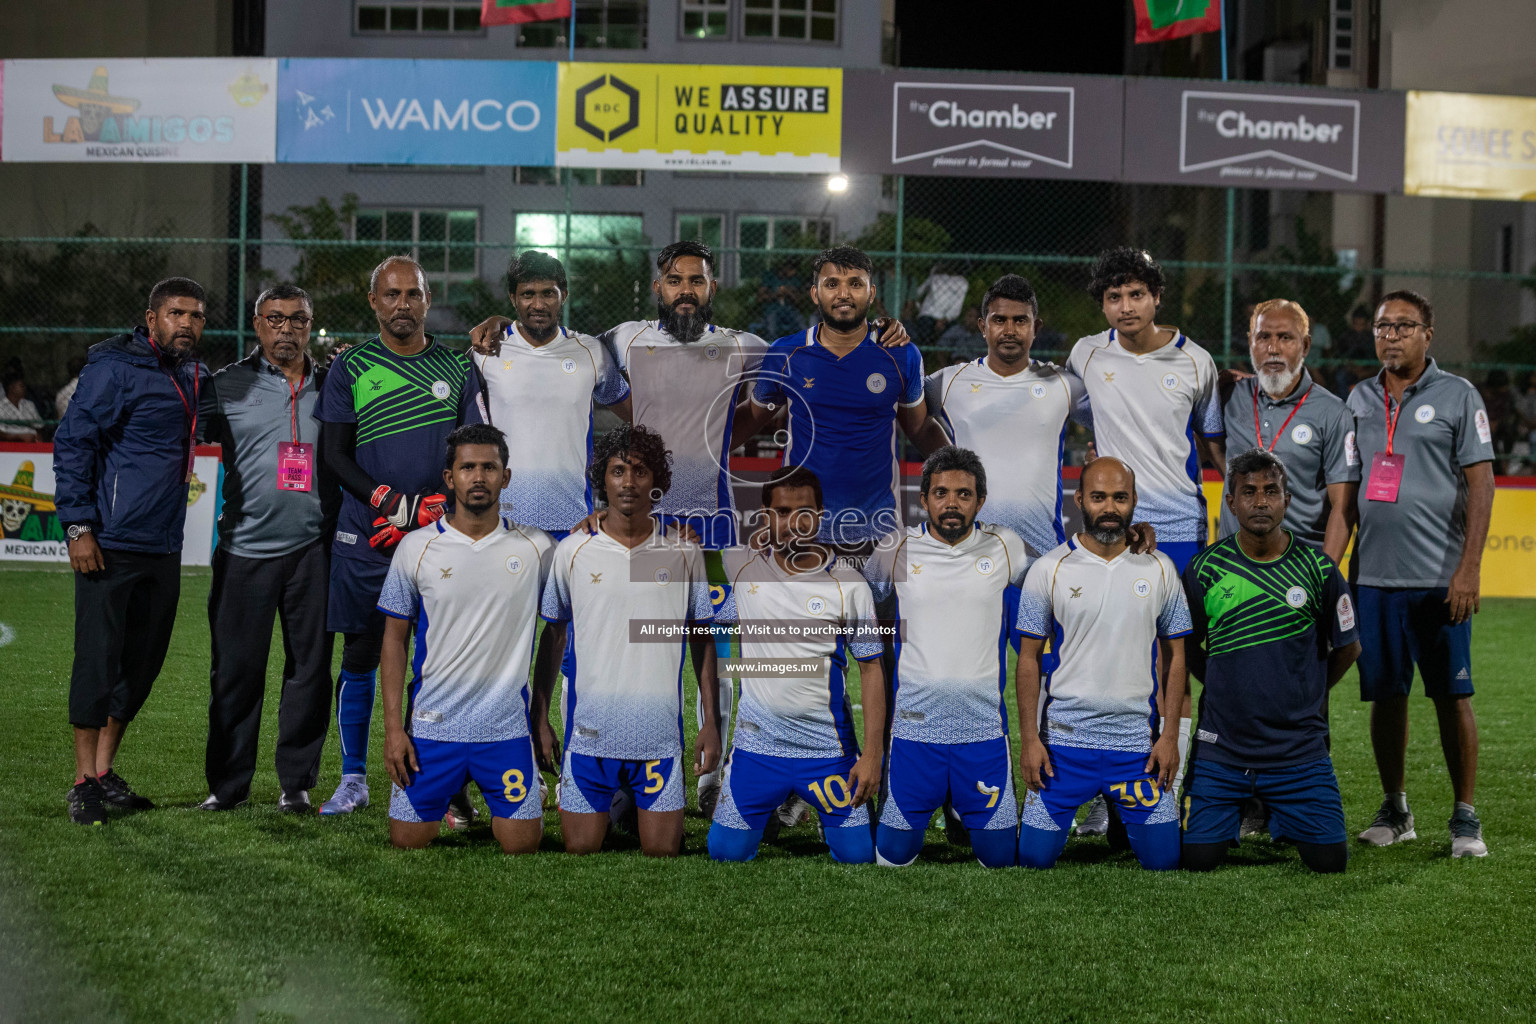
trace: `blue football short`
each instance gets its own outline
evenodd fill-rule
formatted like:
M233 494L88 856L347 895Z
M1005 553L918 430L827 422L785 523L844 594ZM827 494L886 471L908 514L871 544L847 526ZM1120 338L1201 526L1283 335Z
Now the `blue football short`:
M673 757L646 760L600 757L566 751L562 769L560 798L561 810L573 813L608 813L614 793L621 788L631 790L638 810L662 813L680 810L684 807L685 799L681 752Z
M1158 824L1177 821L1177 802L1175 793L1163 790L1157 780L1145 770L1148 755L1143 753L1053 745L1048 748L1054 776L1043 777L1040 792L1027 794L1021 819L1024 825L1048 830L1069 828L1077 810L1098 795L1115 804L1123 822L1128 825Z
M1193 558L1197 554L1206 546L1199 541L1185 542L1164 542L1159 540L1157 550L1165 555L1173 562L1176 572L1182 574L1184 569Z
M1446 587L1421 589L1383 588L1361 585L1356 588L1361 652L1357 663L1363 700L1372 701L1384 697L1409 695L1416 664L1428 697L1469 696L1473 694L1471 670L1471 619L1455 625L1450 622Z
M765 755L738 749L731 751L714 816L714 823L725 828L759 831L765 828L770 815L792 795L798 795L819 813L823 829L861 826L868 828L870 823L869 803L853 808L848 776L857 758L852 754L829 758L800 758Z
M1013 830L1018 823L1008 739L1002 736L992 740L960 744L940 744L893 738L888 763L888 783L880 820L882 826L905 830L924 830L935 811L943 805L946 795L969 831Z
M1272 837L1325 845L1347 841L1341 796L1331 759L1326 757L1300 765L1268 770L1246 770L1197 756L1192 762L1186 780L1183 841L1190 844L1225 843L1239 838L1242 802L1253 796L1262 799L1269 811L1269 830Z
M345 634L383 633L384 615L377 607L390 563L355 558L333 556L330 561L330 577L326 627L329 632Z
M412 740L420 768L408 787L393 786L389 817L408 823L442 821L451 798L472 779L481 791L493 817L523 820L542 818L539 778L530 736L513 739L487 742L452 742L416 738Z

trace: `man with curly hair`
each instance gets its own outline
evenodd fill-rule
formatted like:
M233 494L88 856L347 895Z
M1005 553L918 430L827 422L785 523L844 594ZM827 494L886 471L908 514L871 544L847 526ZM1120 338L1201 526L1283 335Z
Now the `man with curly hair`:
M660 436L642 426L624 425L606 434L595 447L589 473L593 493L609 512L593 531L577 530L559 544L541 607L557 645L564 646L567 630L575 628L575 670L566 680L565 749L559 794L562 830L569 853L597 853L607 832L612 795L621 788L633 791L642 851L651 856L676 856L682 840L684 797L681 669L684 650L690 648L703 695L705 721L695 745L695 772L713 771L720 756L715 650L708 631L691 628L713 618L701 548L652 518L652 509L671 484L671 456ZM552 687L547 681L533 696L533 722L548 721ZM541 759L559 759L552 734L541 728Z

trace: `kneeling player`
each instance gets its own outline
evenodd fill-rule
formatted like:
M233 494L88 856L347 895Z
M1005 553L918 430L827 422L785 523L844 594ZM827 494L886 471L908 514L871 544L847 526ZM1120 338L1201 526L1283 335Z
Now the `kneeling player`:
M1020 817L1019 864L1049 869L1062 853L1076 809L1099 794L1118 806L1132 850L1144 869L1169 870L1179 866L1177 796L1171 785L1178 768L1178 713L1186 683L1182 638L1190 633L1189 610L1173 563L1161 552L1137 555L1128 549L1126 531L1136 504L1135 474L1120 460L1102 456L1084 469L1076 495L1085 530L1033 564L1023 585L1017 626L1022 634L1017 679L1037 679L1045 637L1053 637L1060 664L1045 678L1045 709L1036 726L1039 694L1034 686L1020 686L1021 776L1029 789ZM1168 666L1166 695L1158 692L1157 660ZM1166 727L1159 733L1159 707L1167 709Z
M948 446L932 454L923 465L920 494L929 521L884 544L867 563L865 574L878 601L896 593L899 620L905 625L894 680L895 703L886 795L877 832L878 863L895 867L912 863L922 848L927 822L947 799L966 825L977 860L990 868L1015 864L1017 816L1003 696L1010 628L1005 591L1024 580L1029 560L1024 543L1012 529L975 522L987 494L986 472L975 452Z
M822 486L813 472L799 467L784 467L770 475L762 491L768 541L765 551L731 551L732 588L715 619L774 631L797 630L802 639L742 632L742 659L818 659L816 672L798 677L743 673L730 756L707 843L715 860L744 861L754 858L770 815L792 795L799 795L820 813L824 837L836 862L869 863L875 859L869 804L879 790L885 703L880 641L874 633L875 616L870 587L857 573L834 562L831 550L815 543L822 514ZM847 650L859 661L866 750L860 755L845 680Z
M676 856L682 840L684 800L681 669L684 652L691 648L706 718L695 742L695 771L713 771L720 756L714 645L707 628L697 637L689 626L709 623L712 613L703 554L697 544L663 532L651 515L655 501L671 484L671 455L658 434L627 423L608 433L596 445L589 473L593 492L609 509L594 533L578 529L559 544L541 608L558 651L564 648L567 628L574 628L575 671L567 678L565 727L566 747L559 792L562 829L568 853L597 853L607 832L613 795L620 787L633 791L642 851L649 856ZM536 692L533 719L547 723L551 693Z
M489 424L460 427L448 435L444 483L454 497L455 511L427 527L408 533L395 550L378 604L386 619L381 662L388 771L395 784L389 812L391 843L400 848L422 848L434 840L453 797L472 779L483 793L491 810L493 833L507 854L536 852L544 830L539 782L528 718L529 675L542 588L550 567L555 544L545 532L499 519L499 497L509 477L505 436ZM416 671L406 724L401 724L407 641L413 621L416 628ZM547 672L554 659L542 659Z
M1230 461L1224 499L1239 523L1239 532L1196 555L1185 571L1183 581L1192 615L1191 671L1204 680L1195 746L1188 778L1182 864L1188 870L1208 870L1222 864L1230 841L1239 837L1241 803L1255 796L1269 808L1271 836L1292 840L1306 866L1318 872L1343 872L1348 854L1341 797L1328 749L1327 694L1357 659L1360 649L1349 589L1331 558L1295 539L1281 524L1291 500L1284 465L1270 452L1254 448Z

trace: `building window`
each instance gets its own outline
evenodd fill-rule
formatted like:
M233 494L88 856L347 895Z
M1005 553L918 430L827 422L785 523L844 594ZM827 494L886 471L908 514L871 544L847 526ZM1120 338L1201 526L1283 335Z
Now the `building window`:
M1354 69L1354 52L1356 33L1356 0L1332 0L1330 15L1330 54L1329 67L1334 70L1348 71Z
M398 0L388 3L369 3L360 1L355 3L355 28L358 33L409 34L420 35L481 33L479 0Z
M686 39L725 39L729 37L729 0L682 0L682 36Z
M773 251L781 249L820 249L830 245L833 233L830 219L792 216L740 216L738 220L739 278L743 281L761 277L780 261L774 258ZM792 254L790 260L799 259Z
M647 0L575 0L576 47L587 49L645 49L647 45ZM531 48L568 46L569 21L563 19L521 25L517 46Z
M833 43L837 42L838 0L743 0L742 36L756 40L760 38Z
M570 246L576 257L606 255L615 249L636 248L645 250L642 216L635 214L571 214L570 219ZM532 248L552 252L564 262L571 258L565 250L567 216L563 213L518 213L515 218L514 233L515 247L520 251Z
M600 185L637 187L644 184L643 171L636 169L594 168L516 167L514 171L514 183L526 185L547 185L564 184L568 176L573 184L592 186Z
M476 278L478 269L479 213L474 210L371 208L359 210L355 215L353 228L354 240L380 242L393 251L409 254L421 264L427 276L435 304L445 304L457 298L452 285Z
M690 213L676 215L676 241L699 241L716 250L723 246L724 214L705 214Z

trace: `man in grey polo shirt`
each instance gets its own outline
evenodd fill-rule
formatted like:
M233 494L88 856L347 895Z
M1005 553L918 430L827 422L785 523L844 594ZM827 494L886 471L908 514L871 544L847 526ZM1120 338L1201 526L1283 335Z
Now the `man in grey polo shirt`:
M281 616L285 654L275 763L282 792L278 809L301 814L311 811L308 790L314 786L330 713L332 639L326 628L328 545L341 499L339 488L317 456L319 423L312 416L325 372L306 355L313 312L308 294L293 285L278 285L260 294L253 319L260 349L216 374L204 392L203 409L209 440L222 444L225 473L224 496L209 605L212 646L211 695L205 768L210 794L201 808L226 811L247 802L256 765L258 735L274 618Z
M1355 441L1355 421L1343 401L1313 381L1303 365L1311 347L1310 320L1300 305L1287 299L1270 299L1255 306L1250 328L1250 356L1255 376L1243 378L1224 391L1223 414L1227 439L1227 464L1248 449L1258 448L1273 452L1284 465L1292 497L1282 525L1300 541L1323 552L1336 563L1341 563L1350 537L1361 468ZM1224 503L1221 511L1220 534L1223 539L1239 531L1236 519Z
M1371 701L1371 739L1385 796L1375 820L1358 838L1378 846L1417 838L1404 787L1409 693L1415 665L1434 704L1455 801L1450 827L1453 857L1488 853L1473 805L1478 739L1471 703L1470 618L1479 606L1480 566L1494 495L1491 432L1483 401L1470 381L1440 370L1426 354L1433 336L1433 310L1427 299L1408 290L1385 294L1376 311L1373 336L1383 372L1358 384L1347 402L1356 419L1358 448L1366 470L1359 496L1358 597L1362 654L1358 662L1363 700Z

